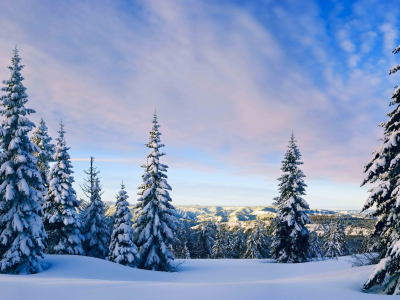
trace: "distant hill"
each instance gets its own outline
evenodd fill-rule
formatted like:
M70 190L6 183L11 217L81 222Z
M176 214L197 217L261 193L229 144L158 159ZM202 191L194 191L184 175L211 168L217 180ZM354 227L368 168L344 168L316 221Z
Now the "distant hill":
M175 205L177 216L181 219L193 222L215 221L220 222L235 222L242 221L265 220L275 217L277 209L273 206L210 206L188 205ZM364 218L365 215L356 210L335 210L311 209L306 211L308 215L312 216L321 215L337 215L339 214L344 217ZM108 213L111 214L115 211L115 202L105 202L110 206ZM133 214L135 213L133 206L129 206Z

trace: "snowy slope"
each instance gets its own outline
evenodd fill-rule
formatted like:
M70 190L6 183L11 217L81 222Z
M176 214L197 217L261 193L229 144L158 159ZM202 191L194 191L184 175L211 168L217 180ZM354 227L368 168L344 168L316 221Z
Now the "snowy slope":
M371 273L373 266L353 268L346 261L346 257L335 260L297 264L274 264L267 260L186 260L178 273L166 273L134 269L96 258L64 255L46 255L45 262L49 264L49 269L39 274L22 276L6 275L0 275L0 299L33 300L37 299L46 300L83 299L87 300L134 299L231 299L300 299L382 299L382 296L365 294L361 292L362 285Z

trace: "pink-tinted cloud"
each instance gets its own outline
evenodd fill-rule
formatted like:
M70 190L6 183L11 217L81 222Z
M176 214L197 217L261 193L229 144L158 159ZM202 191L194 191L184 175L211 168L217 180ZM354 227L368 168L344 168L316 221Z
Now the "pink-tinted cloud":
M23 6L9 2L0 14L0 26L8 29L0 33L0 66L8 65L14 43L18 43L25 66L24 73L32 107L47 121L54 137L60 119L65 120L69 145L78 151L100 153L111 161L119 162L123 160L136 161L143 160L142 144L146 142L152 113L157 109L164 141L170 154L165 159L175 165L207 172L220 168L236 174L266 177L272 181L280 174L279 166L290 134L294 129L304 159L306 175L312 179L322 178L335 181L360 183L363 169L382 132L375 125L384 119L393 80L382 77L392 58L385 56L380 63L368 54L379 41L377 35L383 34L385 52L392 46L398 34L390 15L374 30L363 23L365 12L355 5L354 19L331 21L333 32L329 32L316 4L310 2L303 11L289 0L286 7L278 2L271 1L269 17L262 21L247 7L195 1L139 1L136 6L123 10L112 2L61 4L60 8L28 2ZM7 69L0 67L0 77L7 79ZM358 36L366 37L360 43Z

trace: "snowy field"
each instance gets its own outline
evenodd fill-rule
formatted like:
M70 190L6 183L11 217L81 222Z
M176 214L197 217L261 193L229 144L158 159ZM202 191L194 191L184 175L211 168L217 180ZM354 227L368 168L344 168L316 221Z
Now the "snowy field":
M114 299L204 299L332 299L382 299L382 295L374 295L362 293L360 289L370 274L374 266L352 268L350 263L346 261L350 257L342 257L338 261L332 260L299 264L274 264L267 260L186 260L180 268L178 273L165 273L134 269L91 257L60 255L47 255L45 261L48 265L48 269L40 274L16 276L12 275L0 275L0 300L14 299L27 300L40 299L44 300L83 299L91 300Z

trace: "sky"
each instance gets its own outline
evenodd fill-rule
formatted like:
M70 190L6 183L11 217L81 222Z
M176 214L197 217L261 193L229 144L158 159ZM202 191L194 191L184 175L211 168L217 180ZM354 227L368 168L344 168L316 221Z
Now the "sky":
M157 111L162 141L165 145L162 163L169 165L168 178L172 189L171 196L175 205L222 205L226 206L271 205L278 194L278 177L282 174L281 163L293 130L301 152L307 188L305 199L312 208L345 209L361 209L370 186L361 187L364 167L370 160L372 152L379 147L383 130L377 125L386 120L391 96L399 79L387 72L400 60L390 51L400 44L398 9L395 1L284 1L234 1L155 0L137 1L6 1L2 2L0 15L0 80L8 79L13 47L17 44L24 67L22 73L29 98L28 107L37 110L30 118L37 124L42 116L55 140L61 119L65 125L66 136L74 169L75 187L79 197L84 197L80 188L91 156L95 157L103 186L103 200L113 202L123 180L131 201L135 204L148 149L144 145L148 140L153 113Z

